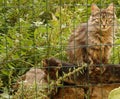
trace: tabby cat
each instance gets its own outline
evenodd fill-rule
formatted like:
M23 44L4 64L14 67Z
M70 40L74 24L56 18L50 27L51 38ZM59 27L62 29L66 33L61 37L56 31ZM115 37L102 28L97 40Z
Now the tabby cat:
M116 16L114 12L114 5L112 4L109 5L108 8L104 9L99 9L96 4L92 4L91 9L91 15L87 23L83 23L76 28L71 35L69 39L69 43L68 45L67 52L70 62L76 64L80 64L84 62L86 63L93 64L107 64L111 53L111 48L113 44L113 40L114 34L116 31L117 30L116 25Z

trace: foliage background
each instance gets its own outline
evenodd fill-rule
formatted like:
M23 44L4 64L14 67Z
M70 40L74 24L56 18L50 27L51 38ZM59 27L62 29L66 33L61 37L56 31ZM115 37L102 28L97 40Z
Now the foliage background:
M30 67L37 67L41 68L42 67L41 60L53 56L58 58L62 60L67 60L67 56L65 52L68 38L74 28L79 24L87 21L90 15L90 7L92 3L96 3L100 8L105 7L109 5L112 1L115 4L117 17L118 17L118 24L120 21L120 1L118 0L0 0L0 93L6 93L6 94L12 91L11 87L13 83L15 83L19 76L20 76L26 72ZM120 48L120 44L119 46L120 41L119 36L120 38L119 30L118 32L115 39L114 40L115 44L113 48L112 54L110 62L114 64L119 64L120 60L120 56L119 52Z

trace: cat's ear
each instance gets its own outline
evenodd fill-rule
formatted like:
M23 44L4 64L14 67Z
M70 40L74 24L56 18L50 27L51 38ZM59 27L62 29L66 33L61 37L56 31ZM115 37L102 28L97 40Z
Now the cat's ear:
M91 7L91 13L93 14L100 11L100 10L96 4L92 4Z
M113 13L114 13L115 8L114 10L114 4L112 3L108 6L107 10Z

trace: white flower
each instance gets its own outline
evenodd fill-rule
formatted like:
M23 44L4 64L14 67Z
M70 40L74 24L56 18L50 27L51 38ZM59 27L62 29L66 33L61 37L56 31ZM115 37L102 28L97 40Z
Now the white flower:
M39 27L39 26L43 24L43 22L42 22L36 21L38 22L33 22L35 26Z
M24 22L24 21L21 17L19 20L20 22Z
M17 39L14 41L17 43L19 43L19 40Z

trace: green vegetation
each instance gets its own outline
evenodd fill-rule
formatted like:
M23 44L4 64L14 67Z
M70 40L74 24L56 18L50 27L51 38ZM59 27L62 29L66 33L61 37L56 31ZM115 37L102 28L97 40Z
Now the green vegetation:
M120 87L118 88L116 88L111 91L109 95L108 99L119 99L120 97Z
M104 7L111 3L111 0L0 0L0 92L3 93L7 93L12 92L11 87L13 83L15 83L19 76L23 75L30 67L42 67L41 60L52 56L59 58L62 60L67 60L67 57L65 52L68 38L73 29L80 23L85 22L88 20L90 13L90 6L93 2ZM113 63L117 63L117 65L120 61L120 55L119 53L120 45L118 45L113 48L113 54L111 58L111 62ZM119 0L115 0L113 1L116 6L116 11L118 19L118 23L120 20L120 7L119 9L120 2ZM119 36L120 38L120 34L117 34L117 37L116 44L120 44Z

